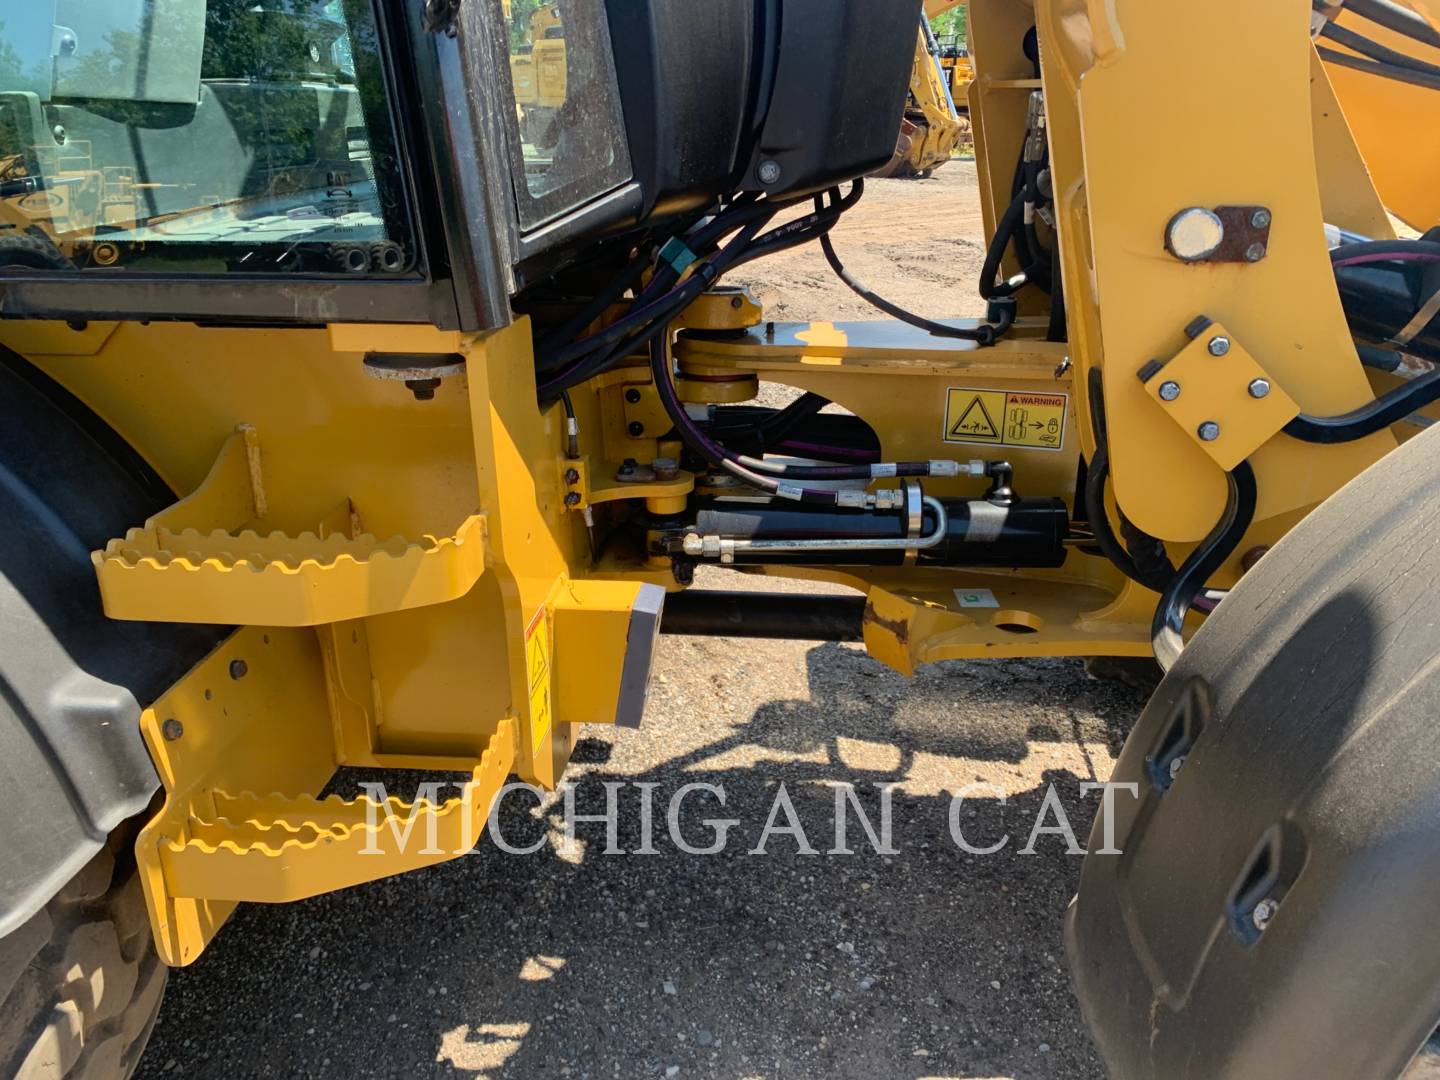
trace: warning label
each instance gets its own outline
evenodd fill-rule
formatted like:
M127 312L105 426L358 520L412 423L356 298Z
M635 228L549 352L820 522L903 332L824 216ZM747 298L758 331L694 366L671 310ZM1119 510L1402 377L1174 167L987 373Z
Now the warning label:
M1068 395L957 388L948 388L943 437L948 442L1058 450L1063 446L1068 402Z
M546 738L552 725L552 707L550 691L550 649L548 624L543 606L531 621L526 633L526 655L532 743L537 746Z

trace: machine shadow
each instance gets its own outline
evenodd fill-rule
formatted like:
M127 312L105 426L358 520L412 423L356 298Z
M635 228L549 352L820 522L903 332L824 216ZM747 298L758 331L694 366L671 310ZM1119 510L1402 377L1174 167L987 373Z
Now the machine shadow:
M194 966L176 975L141 1075L236 1075L312 1076L621 1077L1098 1077L1102 1074L1072 997L1060 940L1061 915L1075 888L1081 858L1070 853L1052 802L1032 855L1022 854L1051 786L1078 843L1084 845L1098 799L1080 794L1091 766L1047 768L1040 753L1027 762L1026 725L1006 727L1005 682L1015 696L1043 681L1057 694L1084 695L1092 748L1139 709L1138 695L1090 681L1072 661L938 665L904 680L851 648L823 645L808 650L809 697L762 704L725 734L643 770L626 767L626 742L645 735L587 727L571 775L576 816L606 816L608 784L619 783L613 855L603 819L577 823L578 853L562 854L564 799L511 792L497 821L507 845L535 853L508 854L487 838L468 856L429 870L286 906L247 905ZM848 855L835 853L838 784L850 784L872 828L882 829L881 785L890 783L891 853L876 852L854 804L846 808ZM692 848L714 843L716 819L735 819L721 852L683 852L671 832L667 814L678 790L696 782L724 791L691 790L677 812L678 836ZM959 805L953 820L970 848L1003 847L983 856L961 849L951 828L952 793L983 777L1004 791L979 790ZM755 854L767 821L788 822L776 801L782 785L813 854L792 833L776 831ZM641 784L653 785L647 838ZM1079 730L1031 733L1066 744ZM939 697L952 722L928 721ZM888 752L856 760L854 746L880 747ZM405 791L404 776L385 774L392 794Z

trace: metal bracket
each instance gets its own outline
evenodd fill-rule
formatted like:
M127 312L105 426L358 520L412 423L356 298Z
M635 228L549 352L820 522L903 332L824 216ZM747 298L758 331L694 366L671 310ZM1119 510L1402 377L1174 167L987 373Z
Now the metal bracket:
M1151 360L1137 373L1148 395L1227 473L1276 434L1301 411L1298 405L1222 325L1202 315L1185 328L1192 341L1169 361Z

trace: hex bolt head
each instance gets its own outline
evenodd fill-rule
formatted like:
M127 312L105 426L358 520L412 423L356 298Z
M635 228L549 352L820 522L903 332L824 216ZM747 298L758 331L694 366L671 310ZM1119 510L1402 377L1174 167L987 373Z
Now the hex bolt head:
M1181 387L1179 383L1173 380L1165 380L1160 386L1158 392L1160 398L1165 401L1175 401L1180 395L1181 391Z
M1260 399L1266 397L1270 393L1271 385L1267 379L1261 378L1256 378L1249 383L1248 388L1249 395L1253 398Z
M162 726L162 735L166 741L176 741L182 737L184 731L182 723L176 719L171 718L165 721Z
M757 168L757 176L762 183L768 185L776 183L782 176L782 168L778 162L768 159L760 162Z
M1277 910L1278 904L1272 899L1267 898L1260 901L1255 907L1252 913L1252 921L1257 930L1264 931L1271 921Z
M1251 215L1250 223L1253 228L1260 229L1264 229L1270 226L1272 219L1270 211L1265 208L1257 208Z
M564 499L564 504L568 507L573 507L579 504L581 500L581 495L577 492L568 492Z
M1246 250L1244 256L1247 262L1257 262L1263 259L1266 254L1266 246L1262 243L1257 241L1249 246Z
M572 468L567 470L564 476L565 483L572 486L578 483L580 477L577 469Z
M1212 356L1219 357L1226 355L1230 350L1231 346L1231 342L1229 338L1223 335L1218 335L1211 338L1207 345L1207 350Z
M1184 765L1186 760L1186 755L1181 754L1172 759L1168 767L1169 775L1172 781L1177 777Z
M635 388L630 388L625 391L625 399L628 403L635 404L640 402L641 398L641 392Z
M236 659L231 662L228 669L230 677L234 680L238 680L244 677L248 671L248 666L244 660Z
M1215 421L1205 421L1197 428L1197 433L1200 439L1206 442L1215 441L1220 436L1220 426Z

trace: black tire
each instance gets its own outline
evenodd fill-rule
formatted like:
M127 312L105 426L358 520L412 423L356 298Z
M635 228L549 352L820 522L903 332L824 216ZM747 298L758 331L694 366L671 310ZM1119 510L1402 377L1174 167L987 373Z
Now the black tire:
M0 941L0 1076L26 1080L117 1080L134 1072L155 1023L169 971L157 956L133 854L134 826L121 826L105 846L34 918Z
M1129 736L1110 781L1136 787L1098 815L1065 933L1077 995L1114 1080L1310 1080L1413 1080L1437 1076L1435 1030L1440 1007L1440 737L1440 541L1440 427L1409 440L1325 502L1270 550L1223 601L1165 677Z

